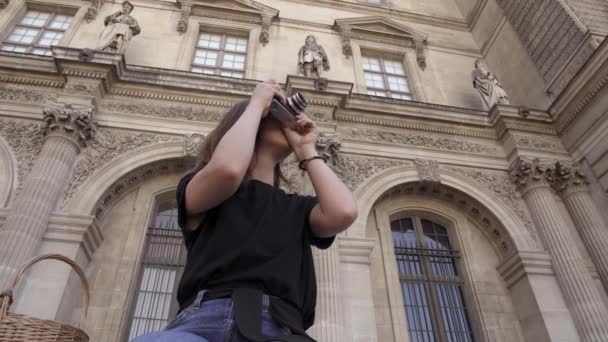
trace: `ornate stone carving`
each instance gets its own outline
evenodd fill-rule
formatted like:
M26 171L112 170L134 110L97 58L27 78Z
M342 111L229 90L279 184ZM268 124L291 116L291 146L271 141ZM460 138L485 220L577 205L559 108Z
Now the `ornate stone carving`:
M298 168L298 162L294 154L292 154L282 162L281 167L282 172L285 177L289 183L287 185L282 181L280 188L289 193L302 193L303 191L304 172Z
M455 140L438 136L414 134L409 132L390 132L364 128L350 128L343 131L344 135L352 139L375 142L385 142L406 145L433 148L443 150L496 155L501 152L495 146L481 144L465 141Z
M0 9L2 9L8 6L9 2L9 0L0 0Z
M64 200L64 205L78 191L78 187L96 170L105 165L117 157L127 152L139 148L157 143L173 141L183 139L183 137L148 133L137 133L105 128L99 128L94 139L90 142L89 147L80 154L75 164L74 171L69 183Z
M555 167L548 176L549 181L557 193L564 194L584 190L588 190L588 186L589 182L584 172L579 164L574 164L570 166L564 164L558 161L555 165Z
M181 34L182 34L186 32L188 28L188 24L191 12L191 5L189 4L181 3L182 13L181 11L179 22L178 20L177 31Z
M416 56L417 62L420 68L424 70L426 67L426 58L425 51L424 47L426 43L426 41L417 40L416 42L415 40L415 46Z
M328 162L331 162L331 160L336 158L341 147L341 139L339 134L334 132L321 132L317 140L316 144L316 148L319 154L327 159Z
M206 121L219 121L225 111L211 111L205 108L197 106L169 105L165 105L147 102L137 102L133 101L128 103L110 101L102 103L102 109L117 112L139 115L144 115L165 118L183 119L187 120Z
M131 190L145 181L156 177L169 175L177 173L183 173L194 166L181 159L175 160L163 160L140 167L124 175L108 188L101 196L94 209L92 214L99 220L103 218L108 208L111 208L114 203Z
M99 86L97 82L95 83L88 83L71 80L69 79L64 88L64 91L73 94L93 96L95 95L97 91Z
M530 148L543 151L560 152L565 152L565 148L563 146L561 142L558 138L552 139L547 138L543 138L539 136L531 136L513 135L513 138L517 146L517 147L521 147Z
M26 102L30 104L42 104L43 102L53 100L53 96L49 94L45 94L35 91L27 89L12 87L7 87L0 84L0 100L6 100L13 101Z
M397 166L412 165L409 161L389 159L366 158L349 156L342 154L337 154L328 165L331 167L336 174L344 183L352 191L356 190L361 183L371 176L388 168Z
M340 32L342 44L342 51L345 57L348 59L352 56L352 47L351 43L352 31L350 27L346 26L341 26L339 30Z
M473 86L477 89L488 109L492 108L495 104L510 104L509 97L506 93L501 84L496 78L494 74L489 71L484 61L478 59L474 63L475 68L472 72L471 75Z
M322 71L330 71L329 59L325 51L321 45L317 44L316 39L313 35L309 35L306 37L305 44L300 49L298 53L298 68L300 73L306 77L312 77L316 78L321 77Z
M272 19L272 16L267 14L263 14L262 16L261 23L261 29L259 37L259 42L264 46L269 43L269 31Z
M74 108L72 104L63 104L50 102L43 110L43 119L47 125L44 127L45 135L52 134L61 134L71 139L80 146L85 147L88 141L92 136L95 130L95 126L93 119L95 108L90 106L83 106L79 108Z
M529 212L519 193L511 180L509 173L505 172L494 171L457 167L446 167L446 170L459 174L472 181L478 184L478 187L484 191L486 191L492 196L497 198L509 208L513 212L522 219L528 232L534 241L536 247L542 247L540 243Z
M103 4L105 0L91 0L91 5L87 10L85 14L85 20L90 23L91 22L96 19L99 10Z
M314 79L314 89L318 91L324 91L326 90L328 85L328 81L327 78L321 77Z
M518 189L524 193L535 187L542 186L549 186L549 177L553 172L553 164L541 163L538 158L531 160L519 157L512 169L510 174L512 182L516 185Z
M104 19L105 28L102 32L99 38L96 49L103 51L124 54L126 48L132 37L139 34L141 30L136 19L129 14L133 11L134 7L129 1L124 1L122 4L122 10L114 13L108 16Z
M201 134L195 133L191 134L186 135L185 140L185 145L186 155L193 157L197 156L201 145L205 138L205 136Z
M416 159L414 161L417 171L422 181L440 182L439 171L439 164L436 160Z
M490 241L502 255L508 255L514 251L514 244L505 228L490 210L477 200L466 194L438 184L412 183L406 183L391 188L381 195L378 201L386 200L392 198L405 195L426 196L438 199L457 209L465 214L474 221L478 223L482 231Z
M33 166L36 159L42 147L44 139L43 134L43 130L40 124L31 122L6 120L0 120L0 134L6 141L11 148L17 161L19 184L23 184L23 181Z

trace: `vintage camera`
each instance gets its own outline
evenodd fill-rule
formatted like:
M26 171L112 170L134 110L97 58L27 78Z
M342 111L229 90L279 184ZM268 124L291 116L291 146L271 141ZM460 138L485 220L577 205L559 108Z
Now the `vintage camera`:
M270 114L272 114L275 118L281 122L283 126L288 128L293 129L295 125L295 116L300 113L303 113L305 108L307 107L307 101L301 93L296 92L295 94L286 98L287 106L282 105L280 101L276 98L272 100L269 109Z

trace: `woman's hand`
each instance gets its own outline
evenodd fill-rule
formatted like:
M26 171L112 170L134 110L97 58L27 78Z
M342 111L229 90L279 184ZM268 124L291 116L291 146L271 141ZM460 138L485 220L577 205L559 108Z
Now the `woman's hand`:
M289 144L296 155L297 159L300 160L306 159L311 157L317 155L315 144L319 133L319 131L315 123L305 114L301 113L296 116L296 122L293 129L283 127L283 131L287 138Z
M262 109L262 119L268 114L269 107L274 97L278 97L281 103L286 104L286 100L282 90L276 81L272 79L269 79L257 85L251 97L250 104L260 106Z

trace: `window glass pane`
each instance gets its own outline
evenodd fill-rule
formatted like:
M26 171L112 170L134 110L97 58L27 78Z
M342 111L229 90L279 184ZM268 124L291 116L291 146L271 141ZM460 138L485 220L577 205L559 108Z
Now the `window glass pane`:
M225 50L228 51L246 52L247 46L247 39L240 38L236 37L227 37L225 46Z
M9 37L8 40L10 41L17 42L25 44L31 44L40 31L40 30L36 29L24 28L17 27Z
M3 51L9 51L14 52L25 53L27 49L26 48L22 46L10 45L3 45L2 48Z
M200 38L199 36L198 46L206 48L219 49L220 47L221 36L219 35L212 34L208 33L201 33Z
M369 90L368 89L367 94L370 95L386 97L386 92L381 91Z
M368 87L379 88L385 88L384 82L383 78L381 74L371 73L366 72L365 75L366 84Z
M224 76L238 78L243 78L243 74L238 72L226 71L221 71L221 75Z
M380 60L376 58L364 57L363 58L363 66L364 70L371 71L375 71L380 72L381 70L380 64Z
M393 76L388 76L389 89L397 91L406 92L410 92L409 87L405 78L401 77Z
M35 54L40 55L51 56L52 54L51 50L47 49L36 48L32 50L32 53Z
M63 36L63 33L54 31L47 31L43 33L38 42L38 45L47 46L49 46L56 45Z
M51 22L52 23L48 26L51 28L56 29L66 30L69 26L70 22L71 24L72 17L63 15L56 15Z
M24 17L21 22L22 24L36 26L40 27L44 26L44 25L50 16L50 13L47 13L35 11L28 11Z
M397 93L392 92L390 96L392 98L406 100L411 100L411 96L407 94Z
M225 55L224 53L224 59L222 65L222 67L228 68L239 69L244 69L244 65L245 57L242 55L238 55L226 53Z
M211 66L215 66L217 62L217 52L208 51L202 50L197 50L195 54L194 61L195 64L207 65Z
M384 61L385 71L387 73L393 74L404 75L404 72L403 67L401 63L396 61Z

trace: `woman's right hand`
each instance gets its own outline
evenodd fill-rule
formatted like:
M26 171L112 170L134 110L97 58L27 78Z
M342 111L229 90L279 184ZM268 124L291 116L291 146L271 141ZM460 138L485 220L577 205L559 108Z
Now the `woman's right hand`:
M286 100L283 91L275 80L269 79L262 82L257 85L251 97L250 104L260 105L262 109L262 119L268 114L269 107L273 98L277 97L282 104L286 105Z

